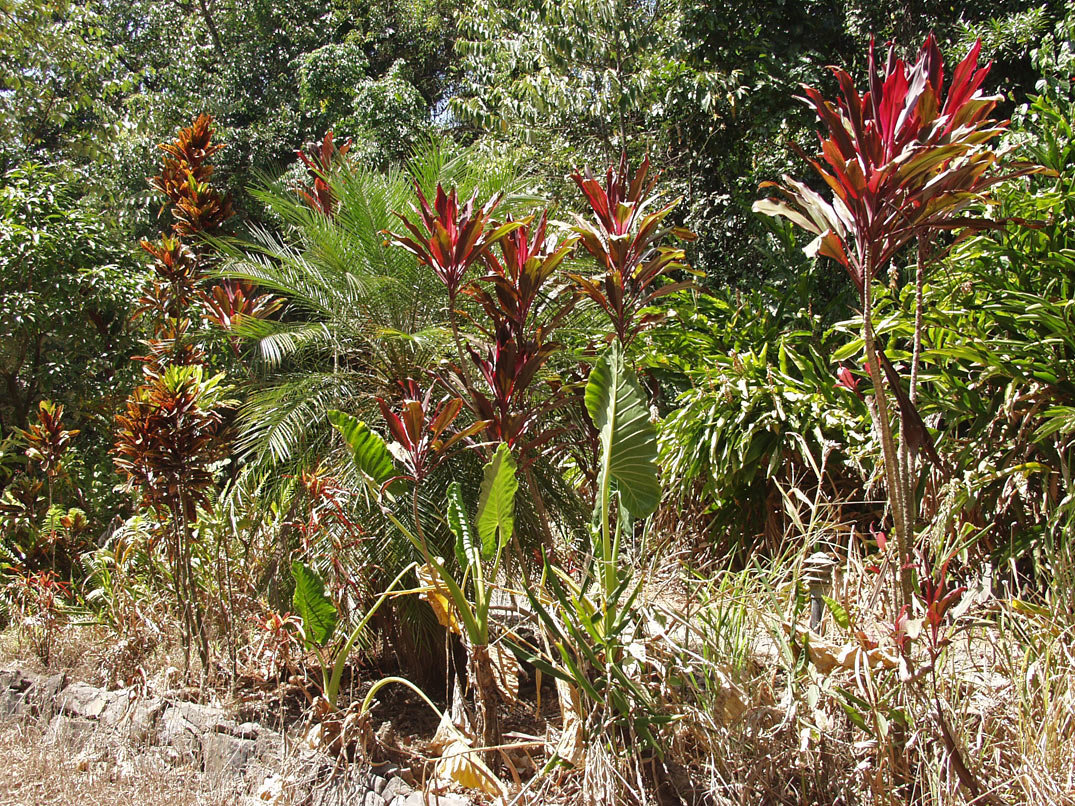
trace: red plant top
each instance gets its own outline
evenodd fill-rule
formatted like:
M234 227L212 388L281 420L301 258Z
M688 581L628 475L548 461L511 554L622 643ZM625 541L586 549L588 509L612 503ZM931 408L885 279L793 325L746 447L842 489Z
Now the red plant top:
M338 148L335 144L333 131L329 130L320 143L310 143L305 150L296 151L297 155L305 166L308 174L313 183L313 187L300 183L295 189L311 208L320 212L330 219L335 215L336 200L335 193L329 181L334 165L344 161L351 146L350 139Z
M415 183L420 208L411 208L417 213L421 227L413 223L400 213L395 213L414 238L390 234L392 243L405 249L415 255L421 263L430 267L447 288L450 300L454 301L467 271L482 255L483 249L504 235L504 228L487 229L492 212L499 203L501 196L495 196L476 212L474 208L477 192L461 208L454 188L448 193L438 184L434 204L430 206L420 187Z
M695 235L687 230L670 226L664 221L681 200L675 200L650 213L649 206L658 199L654 193L659 175L650 176L648 156L633 174L629 171L625 151L618 165L608 167L603 188L587 167L584 173L575 173L571 176L584 195L593 214L593 221L576 216L576 232L584 247L596 259L602 273L595 276L570 275L584 294L605 311L612 323L618 339L625 344L655 318L641 316L642 310L652 305L659 297L690 286L689 281L662 283L662 278L674 270L688 271L683 250L662 244L668 236L681 240L693 240Z
M987 201L985 191L998 181L1035 169L1025 167L1006 175L993 172L999 156L989 143L1006 130L1007 122L990 118L1000 96L984 95L982 85L991 65L977 66L981 43L977 42L954 70L949 86L944 88L944 63L933 35L928 36L913 65L895 57L892 46L882 70L876 59L873 41L869 50L867 91L860 95L847 71L832 67L841 91L836 103L827 100L814 88L803 86L803 101L815 110L824 129L819 133L820 150L815 159L803 154L834 195L831 203L806 185L785 175L782 184L767 182L761 186L775 188L783 197L756 201L755 211L786 218L818 236L807 251L832 258L845 267L860 292L908 241L935 231L995 227L997 222L959 215L974 201Z
M400 383L400 402L397 415L386 398L376 398L382 414L392 436L402 450L404 463L411 478L420 482L456 443L473 435L485 427L486 422L477 422L461 430L449 434L448 430L459 416L463 403L458 397L447 397L434 404L432 386L423 393L416 381L408 380Z

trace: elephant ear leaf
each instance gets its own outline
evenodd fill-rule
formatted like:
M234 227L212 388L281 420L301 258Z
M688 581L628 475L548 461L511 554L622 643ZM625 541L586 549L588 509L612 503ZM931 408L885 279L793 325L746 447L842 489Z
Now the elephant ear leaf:
M657 434L641 389L633 372L626 364L619 342L615 342L591 370L585 392L586 409L600 434L601 444L601 473L606 475L619 493L623 506L635 517L643 518L653 513L658 505L662 494L657 463Z
M465 509L460 486L458 482L452 482L448 489L448 504L447 515L449 527L456 538L455 551L457 560L462 568L472 567L479 568L481 560L481 547L475 535Z
M518 487L515 461L507 444L500 443L491 461L484 467L484 477L480 492L476 524L481 543L481 551L483 559L489 559L510 540L513 532L515 512L515 498Z
M337 410L329 410L327 416L330 423L340 431L351 450L354 465L359 472L370 479L380 488L387 482L399 475L396 466L384 440L364 423L353 416ZM393 483L389 489L395 493L397 484Z
M297 614L301 617L307 641L322 647L330 640L336 629L338 616L337 609L325 593L323 581L307 566L297 561L292 563L292 572L295 582L295 589L293 597L293 605Z

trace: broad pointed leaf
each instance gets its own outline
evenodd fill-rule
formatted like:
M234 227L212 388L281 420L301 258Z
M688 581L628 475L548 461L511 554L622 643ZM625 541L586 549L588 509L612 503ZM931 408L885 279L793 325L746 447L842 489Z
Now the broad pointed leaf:
M479 574L482 555L481 546L467 515L461 492L459 482L452 482L447 492L448 506L447 515L449 527L456 538L456 544L455 548L457 559L462 567L473 567Z
M325 593L323 583L313 570L301 562L292 562L292 572L295 582L295 590L293 596L293 606L297 614L302 618L304 631L308 641L322 647L330 640L336 629L338 617L337 609Z
M635 516L644 518L653 513L660 501L661 489L657 464L657 434L640 388L633 372L626 364L619 344L615 341L591 371L585 393L585 403L590 416L600 433L602 452L602 468L606 468L627 509Z
M369 478L379 487L399 474L393 460L383 439L362 422L353 416L337 410L330 410L327 414L330 423L342 433L352 452L352 456L356 469Z
M515 498L518 487L516 476L516 463L507 444L500 443L490 463L485 466L478 506L476 525L481 542L481 556L486 559L491 558L498 548L502 548L511 538L514 526Z

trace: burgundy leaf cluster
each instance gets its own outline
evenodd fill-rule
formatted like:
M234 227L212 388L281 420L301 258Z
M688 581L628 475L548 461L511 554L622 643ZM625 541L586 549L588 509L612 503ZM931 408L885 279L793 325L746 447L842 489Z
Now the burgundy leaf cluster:
M400 384L400 402L395 411L387 399L378 396L377 401L390 433L401 449L408 476L416 482L421 482L452 447L462 440L474 435L487 425L481 420L457 431L448 433L463 407L463 399L448 396L434 403L432 385L423 393L417 382L409 380Z
M311 208L331 219L335 214L337 201L335 193L329 180L336 166L343 163L351 146L350 139L340 147L335 146L333 131L329 130L320 143L311 143L306 147L306 151L300 150L296 154L305 166L312 185L299 184L295 189Z
M562 345L549 338L575 304L574 290L553 283L561 264L575 246L573 240L558 245L549 241L547 215L543 213L535 228L523 222L499 239L500 259L491 249L484 255L487 274L466 288L466 294L476 301L485 315L485 321L476 323L488 343L480 350L468 346L469 355L484 384L484 389L471 388L469 396L476 416L488 422L487 440L517 446L523 456L550 440L554 432L537 433L534 427L542 415L562 404L564 398L554 390L542 400L535 401L532 394L534 380L547 361Z
M1000 97L983 94L982 85L991 65L977 66L981 43L977 42L955 69L946 89L944 63L934 37L929 35L912 65L896 57L892 45L883 66L877 60L873 41L869 49L867 90L860 95L847 71L832 67L841 91L835 104L815 89L804 85L802 101L815 110L824 129L819 133L820 150L816 157L804 156L833 194L831 202L807 185L785 176L782 183L763 182L781 195L756 202L753 209L768 215L782 216L818 236L807 251L831 258L845 267L860 293L910 240L940 230L981 229L998 225L994 221L961 215L970 205L984 199L983 193L996 182L1034 169L1023 166L1008 174L994 172L999 157L989 144L1006 130L1007 122L990 118Z
M655 191L659 173L651 177L648 156L633 174L628 170L626 152L622 152L618 169L612 166L607 169L604 187L587 168L584 173L575 173L571 176L584 195L593 215L593 221L577 217L576 231L584 247L597 261L601 270L597 276L570 275L586 296L602 308L611 321L617 337L625 347L643 328L660 318L657 314L642 315L658 298L690 286L690 281L663 283L663 278L672 271L688 270L683 249L665 244L669 235L680 241L694 240L695 235L687 230L670 226L665 220L679 203L677 199L654 210L649 210L658 200Z
M414 254L421 264L428 266L444 284L448 292L449 304L453 306L468 269L480 260L485 249L513 227L491 227L492 214L501 200L498 195L475 211L477 192L464 204L460 206L456 189L447 192L438 184L433 205L429 204L417 182L415 188L419 203L418 207L412 208L417 217L417 222L413 223L401 213L395 212L412 237L389 233L392 243Z

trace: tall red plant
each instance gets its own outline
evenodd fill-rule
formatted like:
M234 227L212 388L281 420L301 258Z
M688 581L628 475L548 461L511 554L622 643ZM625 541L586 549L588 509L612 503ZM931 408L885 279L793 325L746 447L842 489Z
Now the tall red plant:
M395 213L413 237L389 233L392 243L405 249L415 255L421 264L428 266L446 287L452 310L468 269L480 260L484 250L515 226L490 227L493 212L500 202L501 196L495 196L475 211L476 191L469 201L461 206L455 188L447 192L438 184L433 205L429 204L418 183L414 184L420 206L413 209L417 216L417 223L413 223L401 213Z
M305 151L299 150L296 154L305 166L312 185L299 184L295 189L311 208L320 212L330 219L334 217L337 201L335 193L330 182L331 173L338 165L343 164L351 145L350 139L338 148L335 144L333 132L329 130L320 143L312 143L307 146Z
M562 346L552 339L552 334L575 304L575 294L568 288L553 283L563 261L574 247L574 238L558 245L547 237L547 215L543 214L535 227L508 219L518 227L499 239L501 258L489 249L483 258L488 273L466 288L467 295L477 302L486 318L476 323L487 343L481 348L468 347L469 356L483 384L469 388L471 404L477 417L488 422L487 436L490 443L504 442L517 450L520 462L525 468L533 459L534 450L549 441L554 433L540 430L537 424L543 415L563 402L563 396L555 390L544 396L534 395L534 381L549 358Z
M193 523L199 506L209 506L208 490L214 480L210 465L224 453L220 387L222 375L211 377L205 367L205 352L192 336L194 314L205 310L233 322L237 311L222 309L239 300L224 287L215 311L206 288L208 258L201 237L218 234L232 211L230 199L210 183L214 168L208 160L223 147L213 141L212 117L200 115L191 126L180 130L176 139L159 147L164 153L160 173L148 182L163 195L173 223L157 242L143 241L142 246L153 258L154 280L141 299L140 312L150 317L154 336L147 340L147 354L141 357L145 382L130 395L125 412L118 417L114 461L130 490L139 489L143 505L157 513L167 541L176 601L182 618L185 659L189 666L190 645L196 637L204 675L209 669L209 644L192 568Z
M459 397L447 397L436 403L432 402L434 387L430 386L423 394L417 382L409 380L400 384L401 399L396 412L389 400L380 397L376 398L391 435L401 448L402 457L408 476L416 485L421 483L455 444L481 430L487 424L479 421L454 432L448 432L462 410L463 402Z
M975 44L955 69L946 88L943 60L933 35L928 36L913 65L898 59L892 46L883 66L878 63L872 41L869 49L867 90L860 95L847 71L833 67L841 93L835 103L824 98L816 89L803 86L803 101L816 112L823 128L819 134L820 150L815 157L803 155L832 194L830 199L786 175L782 184L765 182L780 195L755 202L755 211L785 218L817 236L806 252L833 259L845 268L861 297L867 370L873 385L876 424L881 435L885 474L899 550L903 601L909 603L912 595L913 535L916 517L912 477L913 448L922 447L934 457L931 439L914 406L916 369L920 346L920 331L915 334L911 387L909 395L877 343L872 320L872 283L912 241L919 244L918 289L937 234L995 227L998 223L970 213L975 204L989 201L987 191L994 183L1032 169L1018 166L1012 173L997 172L999 155L991 145L1006 129L1006 122L991 117L1000 98L982 90L990 65L979 67L980 42ZM898 450L889 419L889 392L897 399L902 439Z
M946 91L943 60L933 35L928 36L914 65L897 58L891 46L883 69L878 65L872 41L868 55L868 90L860 96L847 72L833 67L842 94L834 105L815 89L805 86L802 100L815 110L825 130L819 132L820 150L816 158L803 155L832 192L831 202L800 182L785 176L783 185L766 181L762 186L775 188L783 198L771 198L755 202L755 211L785 217L818 236L807 250L833 259L846 268L860 294L908 242L938 231L994 226L981 217L961 215L974 203L986 200L987 188L1013 175L993 172L999 157L989 143L1005 131L1007 123L990 117L1001 97L985 94L981 87L991 65L977 67L981 44L976 43L956 68Z

